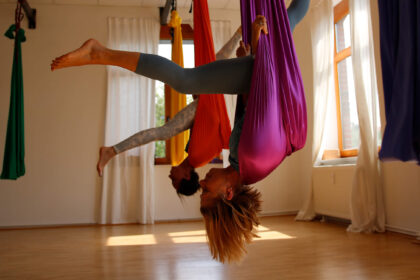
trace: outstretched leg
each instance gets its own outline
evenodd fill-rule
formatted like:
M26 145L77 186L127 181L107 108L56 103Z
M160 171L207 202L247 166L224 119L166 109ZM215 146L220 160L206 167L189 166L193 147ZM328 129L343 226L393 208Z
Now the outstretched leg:
M198 102L198 100L195 100L183 109L164 125L160 127L147 129L139 132L133 135L119 143L111 147L101 147L99 153L99 159L97 165L97 169L99 176L102 176L103 170L108 161L116 155L133 148L158 140L167 140L180 133L192 127L194 120Z
M112 65L121 67L131 71L135 71L137 66L140 55L140 53L114 50L109 49L100 44L96 39L89 39L80 48L54 59L51 64L51 69L52 71L63 68L75 66L80 66L93 64L108 65Z
M111 65L118 66L137 73L146 77L162 81L182 93L197 94L226 93L224 94L240 94L248 92L252 75L253 61L253 57L245 57L234 59L222 60L211 63L195 68L189 69L185 69L172 62L160 56L143 53L139 53L113 50L106 48L93 38L84 43L81 47L76 50L54 59L51 65L51 70L61 69L67 67L94 64Z

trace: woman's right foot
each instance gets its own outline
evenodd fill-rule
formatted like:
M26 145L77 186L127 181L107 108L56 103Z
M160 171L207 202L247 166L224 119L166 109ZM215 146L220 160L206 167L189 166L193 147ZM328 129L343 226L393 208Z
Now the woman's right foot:
M106 51L106 48L100 44L97 40L93 39L89 39L79 48L73 51L61 56L54 59L51 64L51 70L53 71L57 69L74 66L80 66L90 64L100 64L101 55Z
M98 175L102 177L103 175L103 170L105 166L110 159L116 155L116 153L113 147L101 147L99 153L99 159L97 165L97 169Z

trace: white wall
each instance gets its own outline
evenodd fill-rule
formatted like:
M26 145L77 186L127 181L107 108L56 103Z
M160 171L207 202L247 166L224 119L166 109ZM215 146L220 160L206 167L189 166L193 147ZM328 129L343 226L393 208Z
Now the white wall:
M289 157L271 174L266 178L254 186L261 192L263 201L262 208L262 214L269 215L296 213L302 202L301 190L299 186L299 178L298 157ZM155 196L160 199L156 199L156 220L171 220L196 219L201 217L199 210L199 193L195 194L192 198L185 198L179 204L179 199L173 190L168 177L170 166L165 165L163 166L156 166L155 171L155 177L156 191ZM223 167L218 164L210 164L197 170L200 178L204 177L207 171L211 168Z
M96 66L73 69L66 69L51 73L49 67L50 62L54 57L77 47L87 39L93 37L106 44L107 37L107 16L141 16L159 18L156 10L128 7L64 6L36 5L37 13L37 29L29 30L25 21L23 26L26 30L27 41L22 44L25 98L26 176L16 181L0 180L0 225L66 224L77 223L91 223L95 220L100 182L95 173L98 147L103 143L106 88L106 67ZM0 36L0 123L0 156L2 160L10 93L10 81L13 47L13 41ZM14 4L0 4L0 26L3 33L14 21Z
M298 58L303 81L307 106L307 140L304 148L293 155L296 159L297 163L295 167L295 171L297 175L298 182L297 186L299 187L301 204L308 195L309 185L311 184L312 164L312 150L313 128L313 76L312 51L310 47L312 43L310 33L310 20L308 15L295 27L295 29L293 33L296 51Z
M106 95L106 69L102 66L92 66L60 70L53 73L48 69L51 59L79 46L88 38L95 38L105 43L107 39L107 16L144 17L159 18L157 9L130 7L78 6L37 4L32 7L37 9L37 30L28 30L26 21L22 24L26 31L27 41L22 45L25 97L26 175L16 181L0 180L0 226L72 224L95 223L97 215L101 183L95 171L98 149L103 143ZM288 158L273 174L257 185L263 194L264 203L263 208L264 213L275 213L297 211L300 207L302 200L300 184L302 180L300 156ZM155 170L156 184L156 220L200 218L197 198L191 200L187 199L181 204L171 188L168 176L169 166L157 166ZM10 93L10 83L13 47L13 41L0 35L0 157L2 161L7 122ZM0 28L3 34L14 21L15 4L6 4L0 0ZM213 20L231 20L233 32L240 24L239 11L214 10L209 12ZM191 16L186 9L179 12L186 22ZM205 167L198 172L203 175L209 167Z

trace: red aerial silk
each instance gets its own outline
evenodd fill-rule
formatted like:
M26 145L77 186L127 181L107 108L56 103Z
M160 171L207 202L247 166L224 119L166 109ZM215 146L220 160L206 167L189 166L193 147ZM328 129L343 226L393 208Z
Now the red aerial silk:
M276 168L284 159L288 155L302 148L305 144L307 131L307 123L306 106L303 83L295 50L284 0L241 0L242 31L244 42L250 43L251 35L251 24L257 15L263 15L267 18L268 36L261 34L253 68L253 74L246 112L238 149L238 155L240 175L245 184L252 184L264 178Z
M228 149L231 130L229 119L226 108L224 97L222 94L207 94L199 96L197 109L191 135L188 152L189 163L194 167L198 167L206 164L221 153L222 149ZM208 9L207 0L194 0L194 36L195 58L195 67L205 64L215 61L215 54Z

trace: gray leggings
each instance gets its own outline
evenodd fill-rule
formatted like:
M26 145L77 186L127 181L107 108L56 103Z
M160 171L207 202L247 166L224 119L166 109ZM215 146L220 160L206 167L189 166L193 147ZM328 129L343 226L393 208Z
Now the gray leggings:
M179 92L191 94L209 94L213 93L234 94L244 94L249 92L252 75L253 64L254 60L253 56L247 56L239 58L220 60L194 68L183 68L168 59L152 54L141 53L137 66L136 73L152 79L159 80L169 85Z

